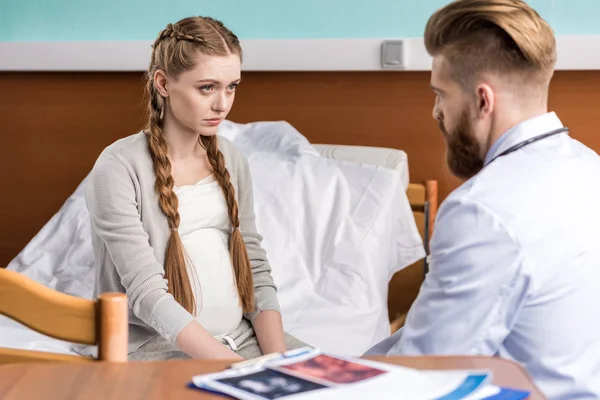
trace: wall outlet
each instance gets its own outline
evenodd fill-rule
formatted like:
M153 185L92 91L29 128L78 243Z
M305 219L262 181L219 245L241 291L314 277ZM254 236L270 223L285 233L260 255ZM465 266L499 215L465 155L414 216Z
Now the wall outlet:
M381 51L381 67L384 69L403 69L406 67L405 56L405 48L403 40L386 40L382 42Z

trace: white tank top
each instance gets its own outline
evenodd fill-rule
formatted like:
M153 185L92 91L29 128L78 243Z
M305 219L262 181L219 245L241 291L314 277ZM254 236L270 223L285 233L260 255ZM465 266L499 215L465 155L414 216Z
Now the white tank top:
M226 202L219 184L212 175L195 184L174 188L179 201L180 224L178 231L188 256L188 271L196 301L196 320L214 337L222 337L233 332L242 319L243 313L240 303L228 245L231 228Z

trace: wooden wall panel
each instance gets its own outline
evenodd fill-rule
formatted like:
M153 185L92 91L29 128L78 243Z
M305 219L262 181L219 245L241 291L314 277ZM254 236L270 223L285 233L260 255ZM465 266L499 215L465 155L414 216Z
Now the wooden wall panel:
M0 73L0 170L2 174L2 195L0 199L0 265L6 265L56 211L90 169L101 150L116 139L135 132L143 126L142 73L60 73ZM428 87L429 72L249 72L244 75L230 119L239 122L263 120L287 120L313 142L394 147L405 150L409 157L411 182L439 179L440 201L459 183L447 173L444 164L444 143L431 116L433 96ZM562 72L556 74L552 87L551 106L572 130L572 135L598 151L600 146L596 113L600 108L600 71Z

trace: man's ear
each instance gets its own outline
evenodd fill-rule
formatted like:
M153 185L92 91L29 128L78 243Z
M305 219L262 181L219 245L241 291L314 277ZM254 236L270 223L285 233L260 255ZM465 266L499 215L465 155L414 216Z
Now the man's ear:
M153 82L155 87L158 91L161 96L164 97L168 97L168 86L166 73L162 70L158 69L155 73L153 77Z
M488 84L482 83L476 87L476 110L478 118L482 118L492 113L494 109L495 105L495 96L494 92Z

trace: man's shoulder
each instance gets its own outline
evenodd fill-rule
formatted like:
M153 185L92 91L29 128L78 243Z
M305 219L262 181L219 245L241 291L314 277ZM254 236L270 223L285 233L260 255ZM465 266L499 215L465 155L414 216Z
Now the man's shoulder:
M506 230L508 225L505 215L510 215L512 209L516 210L519 206L513 198L513 194L508 194L491 184L488 179L484 179L480 176L475 176L467 181L451 192L441 204L436 219L436 230L443 230L456 239L467 236L472 237L480 232L481 234L486 233L490 230Z
M449 194L444 203L455 208L477 209L478 212L494 215L497 219L506 213L511 213L516 210L523 207L523 199L526 194L521 189L521 185L525 185L528 180L511 171L506 171L499 163L495 165L491 164L486 167L476 175L463 183ZM440 211L443 211L441 206Z
M442 203L438 213L443 213L447 209L457 210L479 208L487 208L488 199L496 195L494 187L488 187L487 182L479 176L476 176L464 182L450 193Z

